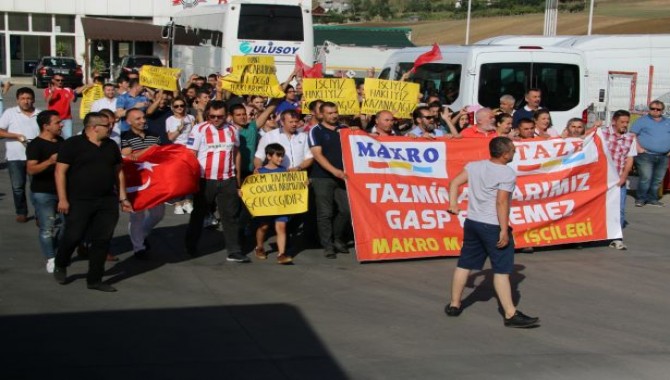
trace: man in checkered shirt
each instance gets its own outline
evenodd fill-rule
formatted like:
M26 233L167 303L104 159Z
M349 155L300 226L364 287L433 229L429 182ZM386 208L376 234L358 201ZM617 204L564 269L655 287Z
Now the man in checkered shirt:
M620 178L618 184L621 190L620 213L620 219L621 227L624 228L627 223L625 220L625 206L627 194L627 187L626 182L634 163L634 157L637 156L637 149L636 136L628 131L630 119L630 112L623 110L618 110L613 115L612 121L610 125L603 128L603 134L605 143L616 166ZM621 240L615 240L610 243L610 247L620 250L628 249Z

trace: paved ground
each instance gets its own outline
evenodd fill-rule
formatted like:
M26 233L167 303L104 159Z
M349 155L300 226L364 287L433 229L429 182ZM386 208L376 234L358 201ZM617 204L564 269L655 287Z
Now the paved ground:
M517 256L513 282L522 311L542 318L542 327L530 330L504 329L492 288L492 274L486 270L474 276L467 307L460 318L448 318L443 313L455 260L443 259L357 265L353 256L342 255L336 260L325 260L317 249L301 251L294 266L279 266L272 260L242 265L225 262L220 235L213 231L204 234L204 256L189 260L181 249L186 217L169 214L152 236L154 260L142 263L131 258L126 215L121 218L113 244L122 261L108 264L108 278L120 291L116 293L101 293L85 289L86 262L76 261L69 271L74 280L66 286L59 285L45 272L34 223L15 224L7 169L1 169L0 180L0 379L193 379L666 379L670 370L669 286L670 256L667 249L669 208L630 208L625 254L599 245L582 249L559 249Z

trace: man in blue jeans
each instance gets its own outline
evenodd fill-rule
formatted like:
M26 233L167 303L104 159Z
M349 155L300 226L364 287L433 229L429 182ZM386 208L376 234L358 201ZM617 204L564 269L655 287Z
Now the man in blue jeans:
M0 138L6 139L6 153L16 215L16 222L23 223L28 222L28 206L26 192L27 177L26 172L26 157L25 148L28 142L39 134L39 128L36 121L36 116L41 111L34 107L35 94L32 89L24 87L18 89L16 95L18 105L6 110L0 118Z
M37 123L40 129L40 134L27 145L26 152L27 160L26 165L28 174L32 176L31 185L32 198L35 209L36 217L39 223L39 242L42 253L47 260L46 269L48 273L53 273L55 264L55 253L59 237L62 231L62 215L57 212L58 200L54 175L58 151L64 140L61 136L63 125L57 111L53 110L41 111L37 116Z
M663 207L664 203L660 201L658 196L659 188L668 168L670 148L670 120L662 116L665 108L664 103L658 100L653 100L649 106L649 114L638 119L631 128L631 133L636 135L638 143L638 154L635 158L635 164L637 168L639 177L635 206L642 207L646 204Z

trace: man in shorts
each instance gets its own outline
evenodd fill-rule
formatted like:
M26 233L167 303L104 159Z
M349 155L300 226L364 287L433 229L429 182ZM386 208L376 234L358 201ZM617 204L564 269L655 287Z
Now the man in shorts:
M462 312L461 297L471 270L481 270L487 257L490 259L494 275L494 288L504 312L504 326L522 328L537 326L539 318L526 316L514 307L509 276L513 271L514 263L514 244L509 222L510 204L516 181L515 171L506 165L513 160L515 149L513 141L506 137L496 137L489 142L490 159L468 163L462 172L451 181L449 194L450 198L449 212L457 215L460 211L458 207L458 188L468 182L468 202L467 217L464 224L464 232L463 245L452 283L452 299L445 309L448 316L456 317Z

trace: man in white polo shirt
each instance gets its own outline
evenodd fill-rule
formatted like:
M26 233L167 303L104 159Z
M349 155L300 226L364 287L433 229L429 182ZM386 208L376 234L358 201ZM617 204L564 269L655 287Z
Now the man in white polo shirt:
M28 205L26 195L26 184L27 180L26 169L26 155L25 150L28 142L38 136L40 131L35 117L41 111L34 107L35 96L33 90L27 87L18 88L16 95L18 106L7 109L0 118L0 138L6 139L6 155L11 182L17 222L24 223L28 221Z

